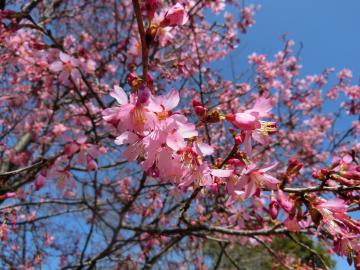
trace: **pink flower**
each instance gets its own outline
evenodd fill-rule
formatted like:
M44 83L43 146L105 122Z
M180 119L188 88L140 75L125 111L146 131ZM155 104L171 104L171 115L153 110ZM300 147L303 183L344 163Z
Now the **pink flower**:
M110 95L115 98L120 105L119 107L109 108L103 111L103 119L108 122L117 125L118 130L122 133L126 131L134 131L142 133L147 130L151 130L154 126L155 119L156 115L152 112L148 110L146 104L148 101L150 94L147 89L139 90L138 92L138 96L132 95L131 96L129 101L128 97L122 88L116 85Z
M180 100L179 93L175 90L171 90L168 94L161 96L153 97L155 96L150 96L149 99L149 103L147 107L147 109L153 112L157 115L159 121L163 120L170 116L172 114L171 111L173 109L179 104Z
M270 99L261 98L257 100L252 109L244 111L243 113L232 114L228 114L226 117L227 120L232 123L234 127L238 128L244 131L245 136L244 141L245 152L250 156L252 149L251 142L251 138L262 144L269 144L269 139L268 135L276 131L276 122L271 122L261 121L260 118L268 116L272 108L271 104Z
M65 84L69 84L70 80L69 79L73 80L76 84L80 82L81 76L80 72L78 68L80 64L79 60L69 55L62 52L61 51L59 55L60 61L53 62L49 67L50 70L56 73L59 73L59 81Z
M270 99L259 98L256 102L252 109L244 111L243 113L238 113L234 116L235 115L230 114L226 116L227 120L231 122L234 126L235 127L244 130L253 130L261 128L261 123L259 119L262 117L267 117L271 111L272 107L270 100Z
M160 22L161 27L172 26L179 26L183 25L187 22L188 18L188 17L184 8L184 6L179 3L177 3L168 10L164 16L164 19Z
M274 168L277 164L277 162L267 167L256 169L256 164L250 164L247 169L246 168L242 175L239 179L236 184L232 188L235 190L229 190L235 193L240 191L242 188L245 191L243 195L244 199L247 199L254 195L257 191L259 192L261 188L267 188L272 190L277 189L277 185L280 181L272 176L266 173L268 171Z

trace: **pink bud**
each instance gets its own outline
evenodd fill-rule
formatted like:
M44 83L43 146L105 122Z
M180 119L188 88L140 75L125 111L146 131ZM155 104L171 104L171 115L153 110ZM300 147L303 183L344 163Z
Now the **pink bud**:
M7 192L6 194L6 198L15 198L17 196L16 192Z
M354 171L344 171L346 172L341 172L340 175L348 179L359 180L360 180L360 172Z
M270 196L270 206L269 204L270 210L269 208L270 212L270 216L273 218L271 219L276 219L277 215L278 215L279 205L276 199L274 194L272 193Z
M35 190L37 191L41 189L44 185L46 178L41 174L36 178L35 183Z
M235 144L239 145L243 143L243 137L240 135L238 135L234 137L235 143Z
M98 169L98 166L95 160L91 158L90 159L88 155L87 165L86 168L88 169L86 170L93 171L94 171Z
M289 213L292 209L293 208L293 204L286 198L282 190L280 188L278 191L278 201L280 205L285 211Z
M236 166L243 166L244 164L241 160L234 158L233 158L229 160L228 163L228 164Z
M179 26L183 25L187 22L188 18L185 11L184 6L179 3L177 3L177 4L171 7L166 13L163 20L160 22L161 27L173 26Z

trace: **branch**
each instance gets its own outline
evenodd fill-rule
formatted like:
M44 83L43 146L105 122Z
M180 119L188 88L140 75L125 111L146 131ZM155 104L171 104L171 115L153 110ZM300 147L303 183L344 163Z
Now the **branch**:
M184 237L182 236L180 236L174 239L167 245L156 255L148 262L147 262L143 268L143 270L146 270L151 269L151 268L164 254L176 244Z
M144 27L141 11L140 5L138 0L132 0L133 5L136 18L138 26L140 37L142 49L142 54L143 74L143 78L146 82L147 81L148 73L148 50L146 40L146 33Z
M297 188L284 188L283 190L284 192L300 194L307 193L323 191L330 191L334 192L341 191L349 191L360 190L360 185L355 185L357 186L351 186L347 187L343 186L335 187L330 187L324 186L326 187L320 186L309 187Z
M0 173L0 177L6 177L18 174L24 171L30 170L38 167L47 162L45 161L47 160L42 160L33 164L16 170L2 173Z
M31 136L32 137L30 132L28 132L22 136L17 143L14 148L14 149L17 153L20 152L24 151L26 147L30 144L31 140ZM0 172L6 172L9 170L10 166L10 159L7 157L5 157L2 163L0 170Z
M330 270L329 266L326 263L320 254L316 251L310 247L305 244L301 242L295 238L289 233L285 234L293 241L297 244L306 249L313 254L318 257L321 261L321 262L326 270Z

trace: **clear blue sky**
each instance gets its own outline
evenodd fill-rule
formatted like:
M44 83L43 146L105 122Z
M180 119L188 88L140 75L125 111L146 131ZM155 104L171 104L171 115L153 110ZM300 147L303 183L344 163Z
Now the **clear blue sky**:
M242 36L242 42L239 49L242 53L242 58L253 51L271 54L277 52L281 47L280 36L285 33L297 43L303 42L304 48L301 55L302 61L304 67L303 71L308 74L321 72L325 67L335 67L336 69L349 68L353 70L354 76L358 78L360 73L360 0L346 0L342 1L336 0L261 0L250 0L245 3L258 3L262 7L255 17L257 24L248 30L248 34Z
M312 74L319 73L328 67L333 67L337 70L344 68L348 68L352 70L355 79L359 80L360 72L360 0L271 0L265 0L259 1L249 0L244 3L258 3L262 7L255 17L257 24L248 30L247 34L241 36L241 43L237 51L233 54L235 66L237 73L241 71L246 67L247 55L253 52L263 53L272 55L282 48L281 35L287 33L289 38L294 40L298 45L301 41L304 46L301 55L301 62L303 66L302 74ZM354 269L349 267L345 259L337 258L337 269L341 270Z

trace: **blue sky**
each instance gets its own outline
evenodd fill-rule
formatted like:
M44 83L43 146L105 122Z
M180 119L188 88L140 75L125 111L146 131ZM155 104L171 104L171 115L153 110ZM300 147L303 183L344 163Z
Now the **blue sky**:
M301 55L301 62L303 66L302 74L314 74L319 73L328 67L333 67L337 70L344 68L348 68L353 71L354 79L359 80L360 76L360 18L359 14L360 10L360 0L347 0L343 1L335 0L267 0L259 1L248 0L246 4L255 3L260 4L261 8L255 17L257 24L248 30L247 34L241 36L241 43L239 47L233 54L234 63L237 73L246 67L247 56L253 52L263 53L272 55L282 48L281 36L287 32L288 38L294 40L298 45L301 41L304 46ZM337 269L341 270L354 269L347 264L346 259L336 258L337 262Z
M262 7L255 17L257 24L250 29L246 35L242 36L242 42L239 48L243 57L254 51L270 54L277 52L281 47L281 42L280 38L282 34L287 33L289 38L293 39L297 43L303 42L304 48L301 55L301 59L304 67L303 71L308 74L321 72L325 67L335 67L336 69L349 68L353 70L354 76L358 78L360 74L360 18L359 14L360 8L360 0L348 0L344 1L334 0L285 0L261 1L246 1L249 3L258 3Z

